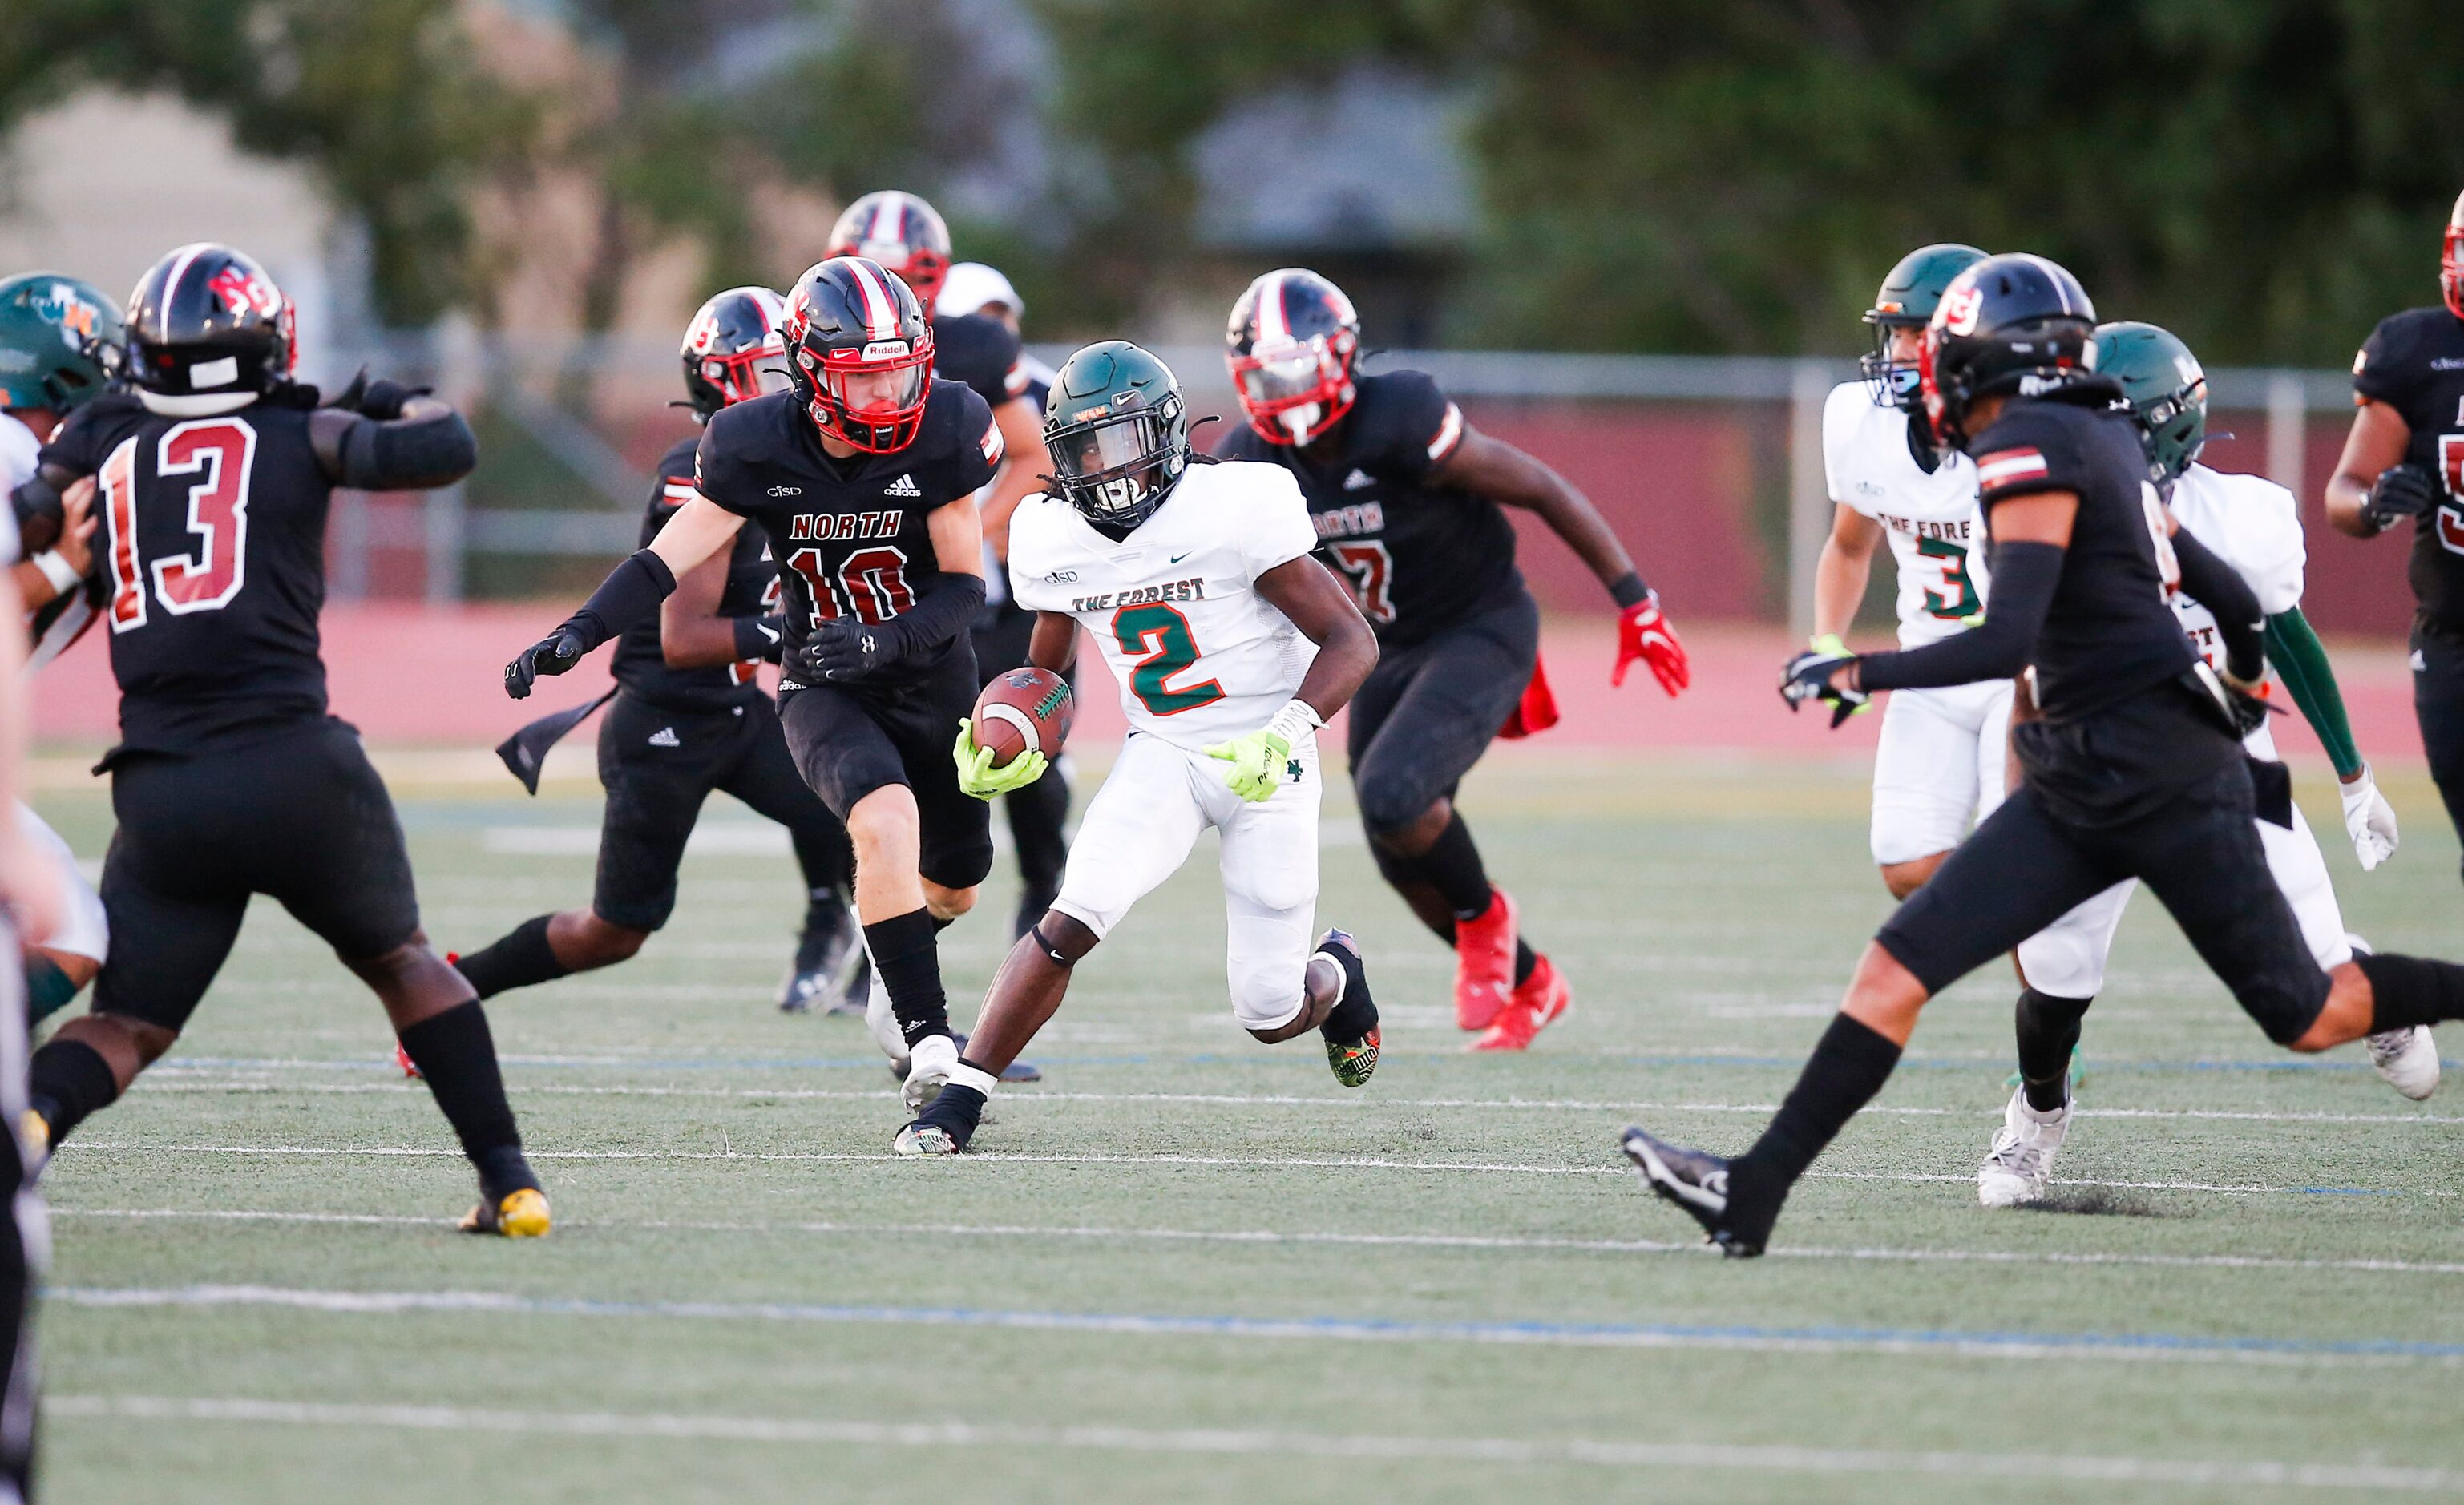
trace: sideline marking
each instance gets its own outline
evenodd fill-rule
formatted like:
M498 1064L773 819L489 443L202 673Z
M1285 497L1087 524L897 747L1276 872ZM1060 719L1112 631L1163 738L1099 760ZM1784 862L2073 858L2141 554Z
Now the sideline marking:
M1615 1467L1665 1466L1755 1471L2054 1478L2085 1481L2446 1493L2464 1488L2464 1472L2364 1463L2296 1463L2263 1460L2177 1460L2114 1456L1892 1451L1798 1447L1441 1437L1351 1436L1220 1429L1155 1429L1121 1427L888 1423L670 1413L526 1412L421 1405L351 1405L226 1398L171 1398L74 1394L46 1397L45 1419L187 1421L573 1436L858 1446L1036 1448L1135 1452L1487 1463L1507 1466L1578 1463Z

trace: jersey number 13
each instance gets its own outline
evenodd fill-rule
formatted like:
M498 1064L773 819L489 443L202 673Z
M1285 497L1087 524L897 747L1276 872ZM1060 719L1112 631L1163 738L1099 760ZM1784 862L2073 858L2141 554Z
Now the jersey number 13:
M167 542L189 547L184 554L157 553L149 561L139 529L136 438L124 441L109 454L98 477L109 527L108 557L113 588L109 622L115 634L144 625L149 616L148 592L165 612L175 615L219 610L229 605L244 586L250 486L257 434L245 421L231 416L181 422L163 433L156 445L154 470L157 477L197 476L187 491L186 527Z

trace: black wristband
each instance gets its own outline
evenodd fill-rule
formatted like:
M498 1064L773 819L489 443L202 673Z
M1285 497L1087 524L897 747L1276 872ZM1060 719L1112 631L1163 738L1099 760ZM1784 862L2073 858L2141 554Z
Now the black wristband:
M736 656L740 661L764 660L774 663L781 662L783 645L783 618L775 615L753 617L738 617L732 620Z
M1610 583L1609 589L1616 602L1621 610L1631 607L1646 600L1651 592L1637 571L1630 570L1617 579Z

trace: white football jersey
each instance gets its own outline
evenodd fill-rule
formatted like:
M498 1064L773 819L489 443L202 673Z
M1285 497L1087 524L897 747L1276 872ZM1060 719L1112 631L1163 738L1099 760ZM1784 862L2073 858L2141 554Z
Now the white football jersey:
M1317 536L1297 483L1283 467L1255 463L1191 464L1163 506L1123 541L1108 538L1064 499L1039 494L1023 501L1011 521L1009 573L1013 596L1024 609L1071 615L1093 636L1120 685L1121 705L1131 727L1193 752L1259 730L1294 696L1317 647L1254 588L1260 575L1313 551Z
M2289 491L2259 476L2220 472L2193 463L2175 484L2168 506L2180 524L2234 569L2255 593L2264 615L2272 617L2299 605L2303 592L2306 547L2296 499ZM2223 651L2210 609L2177 591L2170 597L2177 615L2194 644L2214 667L2222 668ZM2263 726L2248 739L2253 751L2270 758L2276 756L2270 731Z
M1908 446L1909 417L1898 408L1877 406L1862 381L1837 385L1825 403L1822 433L1825 469L1831 499L1874 519L1884 528L1897 568L1899 636L1903 648L1920 646L1952 636L1984 608L1988 580L1974 463L1953 451L1929 473L1919 466Z

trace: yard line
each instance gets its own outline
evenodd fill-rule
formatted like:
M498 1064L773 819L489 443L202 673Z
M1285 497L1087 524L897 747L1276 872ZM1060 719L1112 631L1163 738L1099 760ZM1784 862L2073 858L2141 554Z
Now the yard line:
M1465 1462L1510 1466L1574 1464L1827 1473L2042 1478L2090 1482L2449 1493L2464 1487L2464 1472L2375 1464L2050 1455L1558 1439L1359 1436L1243 1430L877 1422L687 1413L530 1412L417 1404L336 1404L230 1398L175 1398L70 1394L46 1398L46 1420L169 1421L547 1435L864 1447L1042 1449L1143 1453L1331 1458L1350 1461Z
M1534 1321L1439 1320L1073 1312L776 1302L608 1300L474 1291L366 1291L203 1283L170 1288L57 1287L44 1293L50 1303L96 1309L274 1308L339 1315L474 1314L1082 1332L1112 1335L1628 1349L1703 1349L1826 1354L1857 1353L2137 1362L2213 1362L2301 1365L2425 1362L2445 1365L2464 1362L2464 1343L2395 1340L2320 1340L2125 1332L2039 1333L1919 1329Z
M1182 1154L1102 1155L971 1152L942 1160L950 1165L1047 1165L1190 1166L1243 1169L1390 1170L1536 1175L1623 1176L1632 1174L1630 1167L1614 1166L1551 1166L1517 1163L1394 1160L1376 1157L1333 1158L1202 1156ZM79 1153L407 1158L460 1158L460 1150L440 1146L379 1146L154 1145L72 1141L57 1147L53 1155ZM912 1163L913 1159L885 1152L622 1150L524 1150L533 1161L655 1161L840 1164ZM2231 1193L2359 1194L2453 1198L2454 1190L2055 1178L2051 1185L2116 1189L2176 1190ZM1812 1170L1807 1177L1919 1183L1969 1183L1970 1174Z
M1494 1110L1601 1111L1630 1113L1690 1112L1728 1114L1771 1114L1777 1103L1674 1102L1546 1099L1407 1098L1257 1094L1122 1093L1059 1091L1031 1087L1005 1089L999 1101L1004 1105L1030 1102L1163 1103L1199 1105ZM888 1101L898 1097L898 1088L864 1089L682 1087L628 1084L581 1085L540 1084L514 1088L518 1096L633 1097L745 1100ZM2464 1124L2464 1117L2414 1113L2365 1114L2090 1107L2082 1103L2074 1110L2079 1119L2138 1119L2302 1123ZM160 1080L158 1072L140 1079L131 1091L209 1093L403 1094L428 1099L427 1091L415 1082L289 1083L230 1080ZM1884 1116L2001 1119L2001 1106L1963 1108L1877 1103L1861 1111Z
M762 1222L568 1218L559 1227L633 1231L817 1235L1152 1241L1247 1245L1318 1245L1502 1252L1713 1254L1717 1251L1706 1242L1533 1236L1167 1229L1089 1226L854 1223L825 1221ZM2113 1253L1815 1247L1770 1249L1766 1257L1888 1262L2336 1271L2464 1276L2464 1263L2225 1254L2139 1254ZM54 1209L52 1217L137 1221L176 1220L451 1227L451 1219L409 1215L218 1209Z

